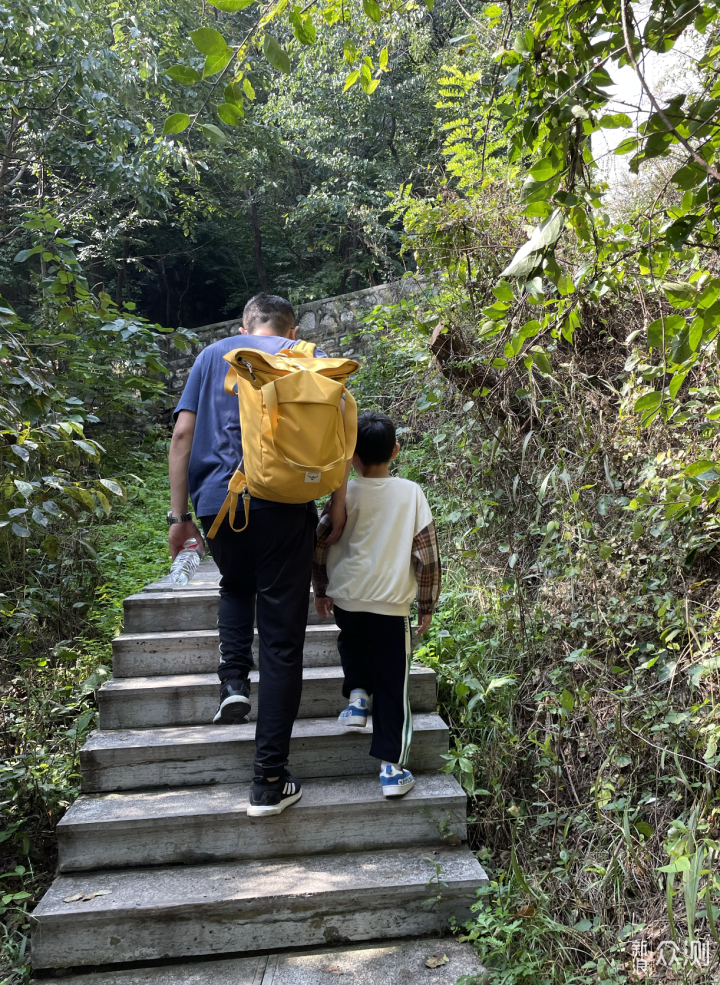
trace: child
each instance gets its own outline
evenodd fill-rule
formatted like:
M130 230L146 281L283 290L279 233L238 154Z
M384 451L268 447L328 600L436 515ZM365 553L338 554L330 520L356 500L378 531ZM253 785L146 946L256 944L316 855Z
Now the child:
M346 502L347 522L339 540L330 547L326 546L331 529L328 515L319 524L313 572L316 611L324 618L333 612L340 631L338 645L344 673L343 695L351 702L338 719L346 727L365 727L367 720L368 696L373 695L373 733L370 755L382 761L380 776L384 796L401 796L413 788L414 780L407 766L412 734L412 721L409 699L409 676L412 654L409 616L411 604L417 593L419 618L418 635L427 632L440 591L440 563L434 523L426 498L417 483L390 475L389 464L400 451L394 424L386 415L365 412L359 416L356 451L352 463L359 477L349 483Z

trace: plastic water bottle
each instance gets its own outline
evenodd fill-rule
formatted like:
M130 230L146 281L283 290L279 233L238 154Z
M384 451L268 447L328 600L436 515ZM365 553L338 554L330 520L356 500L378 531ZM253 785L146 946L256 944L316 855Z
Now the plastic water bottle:
M186 585L194 575L200 563L205 548L195 537L185 541L182 549L178 554L172 564L170 572L170 580L175 584L181 586Z

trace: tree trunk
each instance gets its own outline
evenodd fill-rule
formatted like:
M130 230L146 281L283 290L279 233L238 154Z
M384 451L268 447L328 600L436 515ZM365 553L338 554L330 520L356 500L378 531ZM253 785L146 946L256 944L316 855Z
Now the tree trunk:
M129 240L125 239L123 247L123 253L118 265L116 292L116 304L119 309L122 307L123 297L123 292L126 280L127 272L127 260L129 253Z
M262 254L262 238L256 202L249 190L245 194L248 204L248 213L253 236L254 256L257 276L259 285L262 292L268 292L268 284L267 275Z

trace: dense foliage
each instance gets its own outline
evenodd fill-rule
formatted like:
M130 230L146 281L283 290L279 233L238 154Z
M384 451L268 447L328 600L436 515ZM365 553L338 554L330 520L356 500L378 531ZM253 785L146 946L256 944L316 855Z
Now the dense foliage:
M375 339L356 393L397 417L405 447L399 468L426 487L440 525L446 569L441 609L420 656L436 669L454 744L447 763L473 799L471 842L493 878L464 934L474 942L497 985L630 981L633 949L709 939L717 956L720 734L715 694L719 665L717 544L720 290L716 215L720 174L718 4L703 2L482 4L322 0L308 7L229 0L134 5L7 0L1 5L0 88L3 98L0 220L2 485L3 738L7 763L2 776L6 983L27 978L25 912L51 875L53 826L76 791L76 749L94 719L93 691L108 673L108 642L118 623L120 598L162 569L163 434L148 428L147 410L162 396L163 352L190 342L184 330L165 337L160 325L199 324L237 313L248 295L267 285L302 300L369 285L415 268L428 277L423 295L375 312L366 327ZM622 130L617 157L632 155L623 193L608 187L596 156L599 133ZM654 90L647 67L692 42L692 70ZM611 85L619 66L630 66L645 97L633 120ZM714 967L676 966L676 981L718 974Z

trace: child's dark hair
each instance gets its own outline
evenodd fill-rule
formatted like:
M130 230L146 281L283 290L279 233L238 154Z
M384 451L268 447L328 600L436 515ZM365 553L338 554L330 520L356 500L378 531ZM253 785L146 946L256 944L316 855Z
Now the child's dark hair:
M396 431L395 426L391 419L385 415L373 412L364 412L358 416L358 421L356 453L364 465L383 464L390 461L396 442Z

